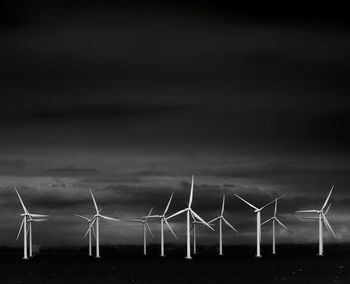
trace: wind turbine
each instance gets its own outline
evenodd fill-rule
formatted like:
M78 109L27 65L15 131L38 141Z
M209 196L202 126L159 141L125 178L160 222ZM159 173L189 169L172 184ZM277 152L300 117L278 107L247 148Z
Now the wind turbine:
M177 237L167 220L167 219L165 216L168 210L173 197L173 193L172 193L170 198L164 211L162 215L149 215L148 218L159 218L161 223L161 256L163 257L165 256L164 251L164 222L176 239Z
M96 229L96 258L100 258L99 239L99 220L100 218L111 221L122 221L122 220L110 217L100 214L102 208L98 209L98 207L91 189L90 188L90 193L93 201L96 212L94 216L92 218L88 229L84 237L90 232L94 225L95 225Z
M141 219L131 220L127 220L130 222L134 222L141 223L143 226L143 242L144 250L143 248L144 254L145 255L147 255L147 229L152 236L154 239L154 236L148 223L148 219L150 218L153 208L151 208L147 216L145 216Z
M23 201L19 193L16 188L14 188L22 206L24 213L21 214L22 218L22 221L16 239L17 241L23 228L24 246L24 254L23 259L28 259L28 233L29 235L29 256L32 257L32 222L39 222L47 220L48 219L33 219L36 218L44 218L49 217L49 215L33 214L29 213L29 212L25 206Z
M260 249L261 237L261 210L273 203L277 200L283 197L283 196L278 197L274 200L270 202L259 208L258 208L247 201L238 195L236 194L234 194L236 197L240 199L248 205L253 208L257 216L257 242L256 253L256 257L261 257Z
M323 223L331 235L336 239L336 235L333 230L329 222L326 217L331 205L331 203L329 204L327 208L326 207L330 198L331 195L334 188L334 185L333 185L323 205L320 210L305 210L295 211L298 213L314 213L318 214L318 217L305 217L303 218L312 219L318 219L319 221L319 251L318 255L322 257L324 253L323 246Z
M91 231L93 232L95 239L96 237L96 235L95 230L93 226L92 227L91 226L92 230L89 230L90 226L90 225L93 220L92 218L90 219L84 216L77 214L74 215L80 218L81 218L87 222L88 226L89 242L89 256L92 256L92 238ZM86 233L85 236L86 238Z
M187 214L187 252L186 257L187 259L191 259L191 255L190 238L190 229L191 225L190 218L191 215L194 220L196 220L200 222L212 230L215 231L210 225L206 222L194 211L193 211L191 207L193 199L193 198L194 177L192 174L191 189L188 205L185 209L179 211L168 217L167 219L170 219L176 216L186 212Z
M234 231L237 233L239 232L225 219L223 215L224 215L225 201L225 195L223 195L223 199L222 204L221 214L217 217L210 221L209 220L209 224L210 224L218 220L219 220L219 255L223 255L222 242L222 226L223 222Z
M276 196L275 203L274 213L273 217L270 218L262 223L261 226L268 223L268 222L272 221L272 254L276 254L275 243L275 228L276 222L285 229L289 232L291 231L277 218L277 198Z

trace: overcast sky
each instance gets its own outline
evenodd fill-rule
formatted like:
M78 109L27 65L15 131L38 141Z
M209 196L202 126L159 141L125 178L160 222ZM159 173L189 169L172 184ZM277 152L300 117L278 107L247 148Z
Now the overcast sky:
M208 221L219 214L223 193L227 196L226 214L229 221L241 232L237 236L225 230L225 243L254 243L255 218L253 212L232 194L238 193L259 207L279 194L286 194L279 207L280 219L293 230L292 235L280 230L278 234L279 241L298 243L317 241L317 223L307 222L293 212L299 209L317 209L321 207L331 186L336 184L329 219L341 242L350 241L350 158L349 113L350 36L348 23L327 9L312 13L310 7L286 9L234 7L223 1L215 5L207 1L161 5L156 2L112 5L108 1L98 5L76 1L71 5L59 0L49 5L35 0L36 5L25 4L21 10L8 2L1 21L0 70L0 209L2 216L0 224L0 245L21 245L15 239L20 222L21 207L12 187L17 186L30 212L51 214L51 220L34 226L35 243L53 246L87 244L82 238L87 228L73 213L92 216L94 208L87 188L92 187L103 214L119 218L132 218L143 216L153 206L155 214L163 211L172 191L175 195L169 213L184 207L189 194L191 174L195 174L194 209ZM101 227L101 243L142 243L142 229L134 224L102 222ZM167 233L166 241L181 243L185 241L184 216L176 218L172 224L179 237L176 241ZM202 228L199 242L214 243L218 236ZM270 226L263 229L263 241L270 241ZM153 223L151 228L159 235L159 223ZM270 218L271 208L263 212L263 219Z

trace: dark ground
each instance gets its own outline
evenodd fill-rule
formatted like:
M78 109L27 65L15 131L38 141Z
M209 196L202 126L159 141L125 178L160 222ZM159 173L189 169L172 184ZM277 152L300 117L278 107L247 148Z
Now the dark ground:
M224 248L225 255L221 258L217 254L217 249L213 247L198 247L198 254L191 260L184 259L185 248L174 247L167 245L165 258L159 257L159 246L153 246L149 248L149 256L142 256L142 247L101 247L101 259L87 257L87 249L42 249L38 255L29 261L22 260L22 250L2 248L0 252L0 283L157 283L268 283L274 282L293 283L350 283L350 245L325 246L326 255L322 257L317 256L317 246L296 246L284 245L277 248L278 255L274 256L270 254L270 246L262 248L263 257L260 259L254 258L254 246L233 246Z

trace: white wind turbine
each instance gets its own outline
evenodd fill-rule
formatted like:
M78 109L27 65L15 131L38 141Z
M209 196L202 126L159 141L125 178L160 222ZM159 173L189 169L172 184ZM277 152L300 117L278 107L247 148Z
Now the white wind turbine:
M93 201L96 212L94 216L92 218L88 229L85 235L86 236L92 229L95 224L96 230L96 258L100 258L99 239L99 220L100 218L111 221L122 221L122 220L110 217L105 216L100 214L100 213L102 209L98 209L98 207L92 192L90 188L90 193Z
M164 251L164 223L165 223L175 238L177 238L177 237L167 220L166 216L164 215L166 214L168 210L173 197L173 193L172 193L170 198L164 211L162 215L149 215L148 218L159 218L161 223L161 256L163 257L165 256Z
M147 229L152 236L154 239L154 236L148 223L148 219L152 216L151 215L153 208L151 208L147 216L145 216L141 219L132 220L128 220L129 222L133 222L140 223L143 225L143 247L144 255L147 255Z
M261 210L273 203L277 200L283 197L284 196L281 196L270 202L266 204L260 208L258 208L242 198L239 195L235 194L235 196L242 200L244 202L248 205L253 208L257 216L257 242L256 253L256 257L261 257L260 249L261 237Z
M176 216L186 212L187 214L187 252L186 257L187 259L191 259L191 254L190 237L191 217L192 215L192 219L200 222L204 225L208 227L212 230L215 231L210 225L206 222L194 211L193 211L191 207L193 199L193 198L194 176L192 174L191 190L188 204L187 208L186 208L175 213L166 219L170 219Z
M327 214L331 205L331 202L328 206L326 210L326 208L334 187L334 185L333 185L323 205L320 210L305 210L295 211L298 213L314 213L318 214L318 217L306 217L304 218L313 219L318 219L319 221L319 256L323 256L324 252L323 247L323 223L331 235L336 239L336 235L326 217Z
M92 225L92 230L88 230L89 238L89 256L92 256L92 236L91 231L93 232L95 239L96 237L96 235L94 227ZM77 214L74 215L80 218L81 218L87 222L88 226L89 229L91 223L93 220L92 218L90 219L84 216ZM86 238L86 233L85 236Z
M19 199L21 204L24 211L21 215L23 219L22 220L19 231L18 232L16 240L18 239L23 227L24 247L24 254L23 259L28 259L28 240L27 238L29 233L29 256L32 257L32 222L39 222L47 220L48 219L34 219L37 218L44 218L49 217L49 215L33 214L29 213L23 202L19 193L15 187L15 189L16 193ZM28 230L28 226L29 224L29 228Z
M261 226L262 226L267 223L271 221L272 221L272 254L276 254L275 243L275 230L276 222L286 230L289 232L291 231L277 218L277 198L276 196L275 203L274 213L273 217L270 218L262 223Z
M223 255L222 242L222 226L223 222L234 231L237 233L239 232L225 219L223 215L224 215L225 201L225 195L223 195L222 208L220 216L217 217L210 221L209 220L209 224L210 224L218 220L219 220L219 255Z

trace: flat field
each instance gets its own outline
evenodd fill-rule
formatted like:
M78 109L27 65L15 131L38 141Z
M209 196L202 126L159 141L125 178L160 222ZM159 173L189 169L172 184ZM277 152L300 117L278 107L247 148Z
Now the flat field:
M155 284L162 283L166 284L179 283L204 284L231 283L317 283L350 283L350 245L325 246L325 256L317 257L317 245L283 245L278 247L276 256L271 255L271 246L262 247L263 258L254 258L255 246L232 246L224 247L224 256L218 256L216 247L197 247L197 254L190 260L185 259L185 247L178 247L166 245L166 257L159 257L159 246L149 246L148 256L142 256L142 246L101 246L101 258L87 257L87 248L41 249L40 253L30 260L22 260L22 249L0 248L0 283L10 284L15 283L61 283L99 283L150 283Z

